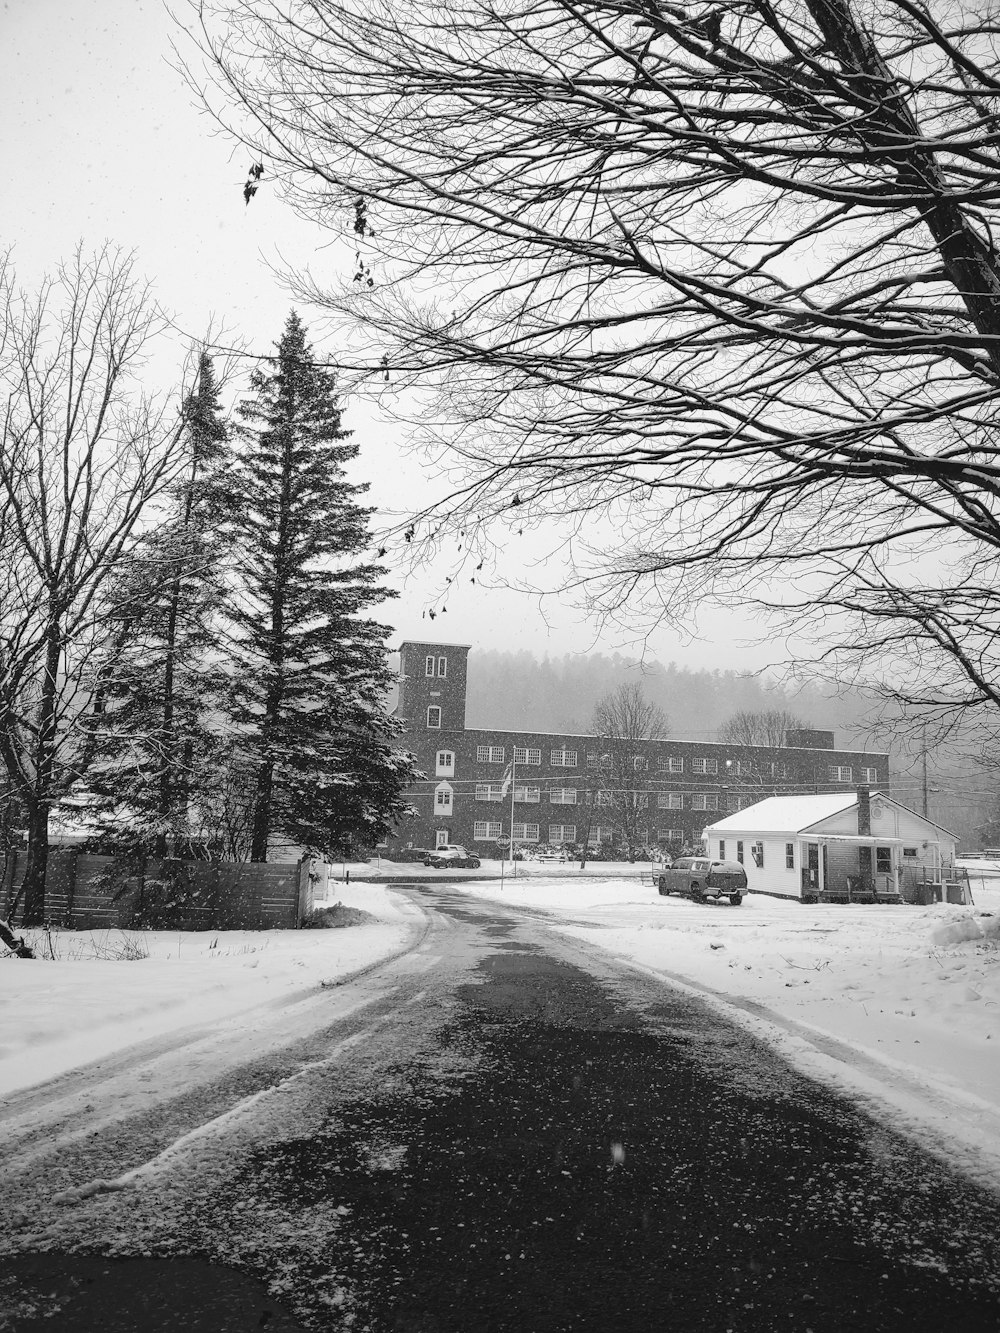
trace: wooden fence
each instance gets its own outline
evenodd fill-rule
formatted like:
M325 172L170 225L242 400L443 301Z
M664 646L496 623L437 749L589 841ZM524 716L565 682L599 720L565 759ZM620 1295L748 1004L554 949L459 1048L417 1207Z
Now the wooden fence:
M50 850L47 869L45 916L48 923L75 929L142 926L189 930L295 928L325 895L332 868L321 860L305 857L295 863L218 863L199 861L149 859L125 870L110 857L85 854L75 849ZM11 851L4 857L0 894L0 915L19 925L23 908L20 891L26 860L25 851Z

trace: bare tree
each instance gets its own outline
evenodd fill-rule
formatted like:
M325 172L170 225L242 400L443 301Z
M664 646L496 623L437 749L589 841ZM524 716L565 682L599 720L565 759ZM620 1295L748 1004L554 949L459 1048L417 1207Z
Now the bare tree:
M553 520L581 534L575 588L596 611L684 619L695 600L715 595L754 600L790 626L807 624L831 646L825 666L943 718L981 713L990 729L1000 697L996 408L1000 377L1000 254L994 241L1000 170L1000 26L969 3L754 0L696 10L660 0L452 0L433 6L373 0L313 0L290 16L263 0L194 1L197 37L208 65L207 103L286 185L294 206L352 244L356 260L333 289L299 274L298 289L352 327L353 369L390 394L417 384L422 417L451 427L424 434L429 446L447 443L455 490L415 531L442 534L442 525L499 537L511 523Z
M810 727L808 723L784 708L755 711L739 711L727 719L717 730L717 741L737 746L762 746L777 748L787 746L787 732Z
M629 861L634 861L639 849L648 839L650 781L646 740L666 735L667 719L660 708L645 699L641 684L622 684L616 691L604 696L595 706L591 728L600 745L599 772L601 785L594 806L599 820L610 817L625 848Z
M44 917L49 811L80 774L85 728L97 679L122 612L111 591L138 538L140 522L172 479L179 460L177 426L139 389L134 377L163 323L146 287L136 278L132 257L106 247L90 259L79 252L31 298L18 291L9 265L0 281L0 390L3 412L0 445L0 751L11 790L26 818L28 841L23 890L25 924L37 924Z

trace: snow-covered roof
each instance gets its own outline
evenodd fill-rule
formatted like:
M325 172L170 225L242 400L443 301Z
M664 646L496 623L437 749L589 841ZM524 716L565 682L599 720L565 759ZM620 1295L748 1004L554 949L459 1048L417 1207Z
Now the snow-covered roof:
M711 830L719 832L749 830L774 833L796 833L856 805L858 795L853 790L831 793L770 797L710 825Z
M807 795L769 797L707 826L706 833L747 832L783 834L795 834L808 831L824 820L856 807L858 798L855 790ZM947 835L949 830L878 791L871 790L872 803L878 799L905 810Z

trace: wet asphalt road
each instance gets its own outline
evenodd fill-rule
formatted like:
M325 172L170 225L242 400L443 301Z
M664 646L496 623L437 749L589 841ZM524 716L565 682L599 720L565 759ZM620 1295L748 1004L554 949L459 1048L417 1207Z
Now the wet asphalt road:
M32 1296L0 1330L254 1329L347 1329L377 1333L544 1333L649 1330L822 1333L1000 1329L1000 1205L825 1089L802 1076L695 999L601 966L541 932L533 920L438 889L424 895L448 921L451 945L391 1042L358 1053L368 1072L319 1090L301 1136L292 1123L272 1141L232 1155L224 1190L189 1188L181 1204L131 1215L147 1257L130 1257L119 1236L114 1258L66 1253L65 1224L52 1252L9 1255L0 1282ZM115 1195L106 1202L117 1222L138 1204ZM285 1239L256 1247L250 1232L271 1226Z

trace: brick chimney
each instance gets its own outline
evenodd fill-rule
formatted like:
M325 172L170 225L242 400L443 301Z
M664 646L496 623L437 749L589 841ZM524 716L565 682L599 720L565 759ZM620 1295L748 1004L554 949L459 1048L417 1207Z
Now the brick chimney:
M866 787L859 787L857 791L858 819L858 836L871 836L871 810L870 789Z

